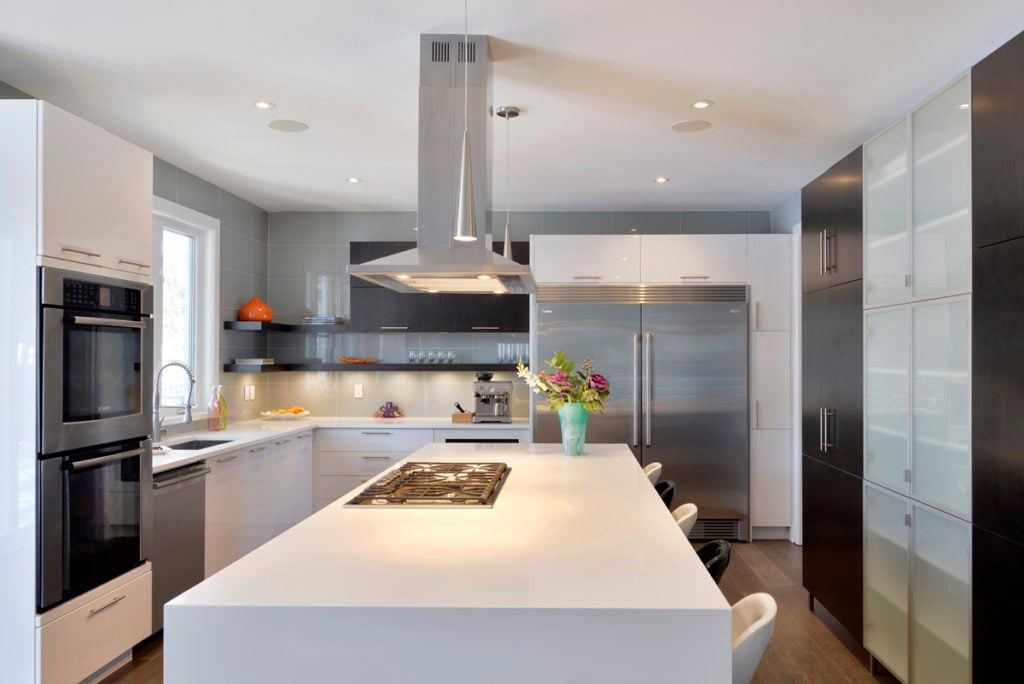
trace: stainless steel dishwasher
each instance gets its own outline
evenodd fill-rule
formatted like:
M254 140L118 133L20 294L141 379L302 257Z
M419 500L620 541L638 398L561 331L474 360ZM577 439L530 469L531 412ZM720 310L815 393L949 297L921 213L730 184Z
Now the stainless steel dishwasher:
M164 603L204 580L205 542L205 499L206 475L212 471L203 461L153 476L153 536L150 554L152 566L152 633L162 630Z

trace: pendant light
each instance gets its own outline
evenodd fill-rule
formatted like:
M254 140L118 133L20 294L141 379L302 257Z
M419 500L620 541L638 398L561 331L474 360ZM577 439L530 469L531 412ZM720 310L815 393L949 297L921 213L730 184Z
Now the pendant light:
M454 239L463 242L472 242L477 240L471 162L471 152L468 125L468 66L470 54L470 48L468 40L468 0L464 2L465 16L464 39L460 52L464 67L464 131L462 149L462 161L458 187L458 201Z
M515 106L500 106L496 112L497 116L506 119L506 219L503 252L503 256L508 259L512 259L511 252L510 229L510 123L511 119L518 117L520 113L520 109Z

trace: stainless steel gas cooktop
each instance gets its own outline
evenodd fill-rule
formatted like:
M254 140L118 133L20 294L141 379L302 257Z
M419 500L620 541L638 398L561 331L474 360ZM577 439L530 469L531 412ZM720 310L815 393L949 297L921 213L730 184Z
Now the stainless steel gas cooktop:
M469 463L409 462L383 476L369 485L346 505L375 505L492 507L495 499L510 470L506 463Z

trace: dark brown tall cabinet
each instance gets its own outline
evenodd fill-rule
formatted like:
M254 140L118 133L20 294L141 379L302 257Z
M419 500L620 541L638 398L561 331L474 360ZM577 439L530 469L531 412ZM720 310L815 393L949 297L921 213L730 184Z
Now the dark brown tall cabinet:
M1024 34L1018 35L972 69L973 262L972 425L973 560L972 565L972 657L974 682L1004 681L1019 669L1019 638L1010 621L1024 611L1024 594L1019 583L1024 569L1024 426L1019 409L1024 405L1024 113Z
M863 410L862 387L862 151L859 147L806 187L802 194L802 442L803 464L803 582L813 601L819 601L859 641L863 631L862 516L862 432Z

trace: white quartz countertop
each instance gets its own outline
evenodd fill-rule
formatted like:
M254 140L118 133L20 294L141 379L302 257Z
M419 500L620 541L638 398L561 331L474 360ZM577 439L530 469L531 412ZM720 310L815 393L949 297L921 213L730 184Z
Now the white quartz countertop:
M409 460L506 462L512 469L492 508L345 507L345 496L175 599L172 606L270 607L537 608L728 610L727 603L626 446L590 444L581 457L563 456L560 444L430 444L417 451Z
M153 473L157 474L204 460L211 457L265 441L318 428L369 428L410 429L481 430L503 429L529 430L529 419L513 419L512 423L453 424L449 417L364 418L342 417L307 417L288 420L260 419L242 422L231 426L226 431L198 432L177 435L160 444L170 447L170 451L158 453L154 450L153 463ZM173 445L193 440L227 440L227 443L199 450L175 450Z

